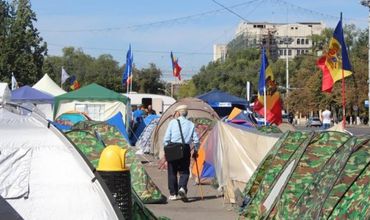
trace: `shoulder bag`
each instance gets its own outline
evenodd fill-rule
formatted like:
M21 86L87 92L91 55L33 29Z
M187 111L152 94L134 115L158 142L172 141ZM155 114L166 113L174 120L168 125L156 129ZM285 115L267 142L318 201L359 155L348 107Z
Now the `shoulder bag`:
M185 143L183 135L182 130L180 123L181 122L177 119L178 124L179 126L182 142L183 143L171 143L171 142L166 146L164 147L165 157L168 162L169 162L183 158L183 151Z

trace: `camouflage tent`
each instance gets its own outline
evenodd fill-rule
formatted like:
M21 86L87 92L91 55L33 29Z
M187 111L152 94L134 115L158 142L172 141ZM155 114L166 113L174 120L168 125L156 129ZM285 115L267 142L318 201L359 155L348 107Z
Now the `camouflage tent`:
M360 219L370 219L370 203L368 199L370 195L370 166L370 137L355 137L345 133L329 131L319 133L298 131L285 133L277 142L261 163L244 190L245 197L240 219Z
M65 133L71 140L87 157L95 167L98 165L100 154L104 147L110 145L116 145L129 150L126 154L126 166L130 167L132 187L136 193L144 203L162 203L166 201L166 198L148 175L140 161L136 157L134 151L129 148L129 146L124 138L116 128L103 122L87 121L78 123L74 126L72 131Z

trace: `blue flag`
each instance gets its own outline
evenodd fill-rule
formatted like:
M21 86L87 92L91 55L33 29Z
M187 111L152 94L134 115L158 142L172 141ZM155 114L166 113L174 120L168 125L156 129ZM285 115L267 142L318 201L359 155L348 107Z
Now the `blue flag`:
M129 50L127 51L126 58L126 63L125 70L123 74L122 84L125 85L129 84L131 82L132 74L133 58L133 54L131 50L131 45L129 45Z
M265 52L265 48L262 48L261 63L260 71L259 75L258 90L259 95L263 96L264 94L264 89L266 85L266 69L268 66L268 61Z

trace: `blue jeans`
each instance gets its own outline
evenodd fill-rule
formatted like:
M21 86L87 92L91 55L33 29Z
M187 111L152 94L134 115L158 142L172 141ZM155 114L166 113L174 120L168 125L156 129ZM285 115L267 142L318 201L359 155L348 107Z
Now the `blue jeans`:
M187 192L187 185L190 173L189 169L190 163L190 146L185 144L185 148L183 150L183 158L169 162L168 163L168 186L170 193L170 195L178 195L178 191L180 188L184 188L185 192ZM177 177L177 173L181 174L180 175L179 182Z
M327 129L330 128L330 124L328 123L324 123L323 125L323 129Z

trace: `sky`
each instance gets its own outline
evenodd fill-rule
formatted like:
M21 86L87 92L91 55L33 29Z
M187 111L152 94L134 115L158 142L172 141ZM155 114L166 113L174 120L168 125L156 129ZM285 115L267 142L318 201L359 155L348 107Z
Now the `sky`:
M211 0L186 0L181 1L157 0L138 0L134 1L110 0L31 0L32 8L36 13L38 20L35 24L44 40L48 43L48 55L62 55L62 48L69 46L79 48L89 55L96 57L102 54L111 54L120 64L124 64L128 45L131 44L134 56L134 64L139 68L148 67L150 62L156 64L162 71L164 80L173 80L171 68L170 51L179 59L179 64L183 68L182 75L184 79L188 79L199 71L200 67L212 61L213 44L222 43L227 43L234 38L237 26L242 20L253 22L283 22L322 21L329 27L334 27L338 21L340 12L343 12L343 20L344 24L352 23L362 29L367 28L369 9L361 5L359 0L239 0L215 0L240 16L237 16Z

